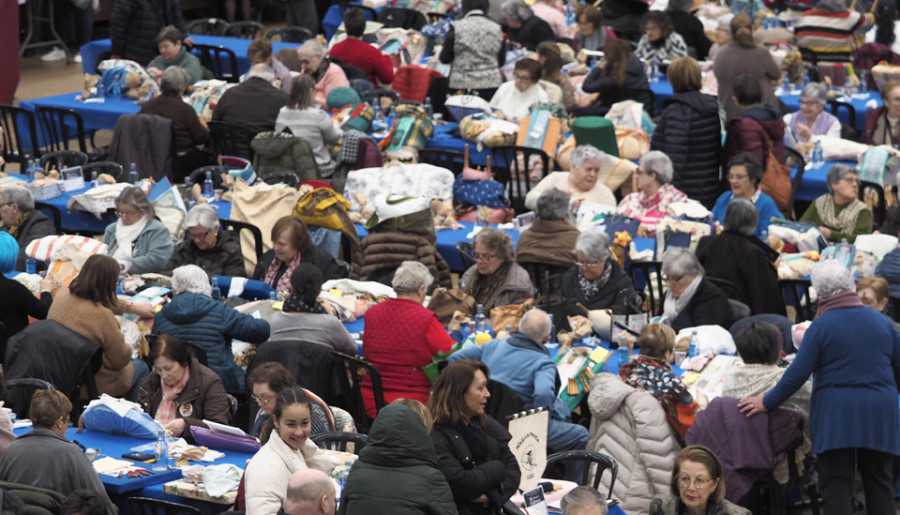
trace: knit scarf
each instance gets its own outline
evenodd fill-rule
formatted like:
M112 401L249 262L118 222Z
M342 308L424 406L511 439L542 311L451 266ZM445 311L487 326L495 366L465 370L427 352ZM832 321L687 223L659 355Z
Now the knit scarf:
M859 213L868 208L866 204L858 200L854 199L837 214L837 205L832 195L826 194L817 198L814 203L820 219L826 227L847 233L852 232L857 220Z
M19 218L14 225L10 226L7 231L11 236L15 236L16 233L19 228L26 221L30 214L30 212L22 213Z
M176 385L172 386L168 385L160 379L162 390L162 399L157 409L155 419L163 425L167 424L176 418L176 414L175 399L184 389L190 377L190 371L189 367L184 367L184 372L182 377Z
M817 316L820 316L833 309L853 307L859 307L863 305L857 293L853 291L843 291L832 295L820 296L819 300Z
M125 225L120 218L116 223L115 231L116 247L112 257L118 260L128 259L132 257L132 246L150 220L145 216L137 222L130 225Z
M579 285L585 297L589 299L595 295L604 287L608 284L612 274L613 268L609 262L609 260L606 261L604 270L600 277L594 280L589 280L585 278L579 269L577 276Z
M282 310L284 312L314 313L315 314L327 314L327 312L321 303L316 300L313 305L307 303L294 292L286 300Z
M493 308L501 287L505 281L510 266L509 262L504 262L492 275L484 275L476 270L475 277L467 286L465 292L479 301L483 306L486 313Z
M329 67L331 63L330 57L325 56L322 60L318 68L312 75L314 79L317 84L323 78Z
M287 268L278 280L277 284L274 282L280 268L285 262L274 256L263 280L277 291L292 291L290 280L293 271L301 263L301 254L299 251L291 262L286 264Z
M666 291L664 315L667 317L669 321L674 321L678 316L687 306L696 292L704 276L698 274L677 299L673 297L671 290Z

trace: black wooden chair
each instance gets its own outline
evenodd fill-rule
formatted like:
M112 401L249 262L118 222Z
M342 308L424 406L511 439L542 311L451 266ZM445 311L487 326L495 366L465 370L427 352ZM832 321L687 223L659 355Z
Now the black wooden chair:
M609 469L610 479L607 499L611 497L618 470L617 462L609 456L594 451L582 450L572 450L552 454L547 457L546 472L558 465L565 465L565 479L575 482L580 486L589 486L598 491L602 478L603 472ZM576 477L579 470L581 471L580 477ZM590 480L593 475L593 481ZM575 466L580 464L581 467Z
M33 111L10 105L0 105L0 129L2 129L2 139L0 143L2 147L2 158L8 163L19 163L20 169L24 171L27 166L29 159L39 159L41 155L37 133L37 125ZM5 169L1 165L0 170Z
M527 194L538 182L550 173L550 156L541 149L513 145L493 147L492 152L495 175L495 179L506 186L511 207L518 213L528 211L525 207L525 198ZM537 157L542 167L540 178L532 182L530 178L530 164L533 156Z
M817 302L813 301L811 294L812 285L810 279L782 279L777 282L782 289L786 306L794 306L797 312L797 318L795 322L805 321L814 319L817 309Z
M41 169L47 172L53 169L60 171L64 169L79 166L85 166L88 162L88 154L75 150L60 150L42 154L40 161Z
M256 134L256 131L246 126L240 124L221 121L209 121L208 125L210 132L210 137L212 146L215 153L220 156L231 156L240 157L249 161L253 161L254 153L251 146L251 143Z
M271 30L266 34L266 38L272 41L277 37L284 42L288 42L301 43L316 36L306 27L294 26L287 26Z
M468 270L472 266L476 265L473 255L473 248L471 243L467 241L460 241L456 243L456 247L460 255L461 260L463 264L463 269Z
M258 262L260 261L263 253L263 239L261 230L256 226L251 223L228 219L220 219L219 222L223 229L233 232L239 239L241 242L241 233L244 231L248 231L252 236L254 241L253 246Z
M383 24L385 28L395 27L420 31L427 22L425 15L417 10L400 7L384 7L377 15L377 21Z
M77 111L70 109L46 106L36 106L35 113L42 131L43 138L42 142L52 151L69 150L72 140L77 141L77 150L87 154L86 134L82 116ZM92 130L91 135L92 139L91 143L94 147Z
M662 263L658 261L629 261L629 270L631 277L636 289L640 290L642 285L646 285L647 297L649 300L650 314L654 316L662 314L662 306L664 291L664 283L662 271ZM655 284L651 284L651 278L655 272Z
M847 125L855 129L856 127L856 112L855 108L852 104L832 99L827 101L829 107L832 114L839 117L839 111L842 109L846 110L848 114L848 121Z
M310 437L317 446L323 449L345 452L351 452L358 455L361 450L365 447L368 439L367 435L354 432L335 431L331 432L326 432L317 434ZM352 448L348 451L348 444L352 444Z
M236 22L229 23L224 32L223 36L252 40L261 38L266 28L262 24L255 21L238 21Z
M201 511L191 506L183 504L153 498L141 497L128 497L128 501L131 507L132 511L135 515L201 515Z
M204 18L191 21L186 25L187 34L207 35L214 36L220 36L224 34L229 25L229 24L226 20L218 18Z
M880 184L867 181L860 181L858 191L859 200L867 204L872 212L872 219L874 227L878 228L884 220L887 211L884 187Z
M124 177L124 167L119 163L111 161L96 161L83 166L83 173L86 181L90 180L94 171L98 172L98 175L105 173L113 177L119 183Z
M237 58L234 52L230 49L223 46L218 46L199 44L195 44L191 51L200 59L201 65L210 71L216 79L228 82L235 83L239 82L240 75Z
M11 409L16 415L17 419L25 419L29 418L30 401L35 391L43 389L48 390L56 390L53 384L46 380L35 378L21 378L7 380L5 386L6 389L4 397L5 406Z
M384 398L382 381L378 370L372 365L361 359L333 351L333 356L345 365L347 373L340 378L343 400L343 408L352 415L360 433L367 433L371 425L371 420L367 414L362 394L362 382L367 375L371 381L376 411L380 411L386 404Z
M430 164L448 169L453 172L454 176L457 177L461 175L464 168L464 153L450 150L434 149L423 149L418 151L418 162Z

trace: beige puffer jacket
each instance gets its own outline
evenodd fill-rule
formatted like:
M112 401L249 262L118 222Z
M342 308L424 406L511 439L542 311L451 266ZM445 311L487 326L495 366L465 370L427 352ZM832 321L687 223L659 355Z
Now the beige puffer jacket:
M650 503L654 497L665 497L670 495L669 485L676 457L681 448L660 404L651 394L636 389L626 384L618 377L609 373L599 373L592 378L588 402L592 417L588 449L611 456L618 464L618 473L612 495L621 501L623 510L631 515L649 514ZM608 476L604 475L603 485L608 489Z

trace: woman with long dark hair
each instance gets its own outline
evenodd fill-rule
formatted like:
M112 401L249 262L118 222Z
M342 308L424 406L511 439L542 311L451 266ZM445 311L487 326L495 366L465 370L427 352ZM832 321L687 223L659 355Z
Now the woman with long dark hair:
M563 62L558 44L554 41L546 41L539 44L536 49L537 59L541 64L541 80L547 81L560 87L563 95L562 102L566 109L570 111L577 107L575 99L575 90L568 78L562 71Z
M629 43L624 40L617 39L607 42L604 51L604 60L602 65L595 68L583 83L582 88L587 93L599 93L599 98L593 105L575 110L575 114L579 116L592 115L602 115L607 112L613 103L620 100L620 89L627 88L650 89L643 64L632 52Z
M309 144L314 154L319 171L320 177L330 177L333 173L336 165L326 146L337 142L340 138L341 132L326 112L316 106L316 85L315 80L310 74L302 74L293 79L290 96L286 105L279 111L275 125L275 133L280 132L286 128L296 137L304 140Z

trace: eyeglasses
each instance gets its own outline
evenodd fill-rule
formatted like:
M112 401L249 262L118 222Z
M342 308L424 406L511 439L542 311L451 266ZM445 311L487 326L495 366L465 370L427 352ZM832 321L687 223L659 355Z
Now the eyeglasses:
M251 398L256 402L260 404L269 404L275 400L276 395L262 396L251 395Z
M819 102L812 100L800 100L799 104L803 106L810 106L821 105Z
M141 213L140 212L136 210L116 210L115 212L116 216L120 218L127 217L133 217L137 216Z
M857 177L845 177L840 180L851 184L856 184L858 185L860 181Z
M514 79L520 81L526 81L530 82L532 81L532 77L528 75L515 74Z
M0 208L7 206L13 205L16 203L14 202L6 202L8 203L4 203L0 204Z
M653 172L646 170L642 168L639 168L634 172L639 175L644 175L648 176L652 174Z
M676 283L680 281L684 278L683 274L682 276L666 276L665 281L668 283Z
M594 268L601 264L599 261L583 262L576 260L574 263L576 267L583 268Z
M189 231L187 231L187 237L194 240L201 240L207 237L212 231L213 230L207 230L201 233L192 233Z
M726 177L728 181L740 181L744 180L748 178L748 175L744 174L730 174Z
M686 476L681 476L678 481L679 486L684 489L690 488L692 484L696 488L701 490L706 488L709 484L713 482L713 479L698 478L692 479Z
M486 261L490 261L494 259L496 256L495 254L479 253L476 252L472 254L472 256L476 261L482 260Z

